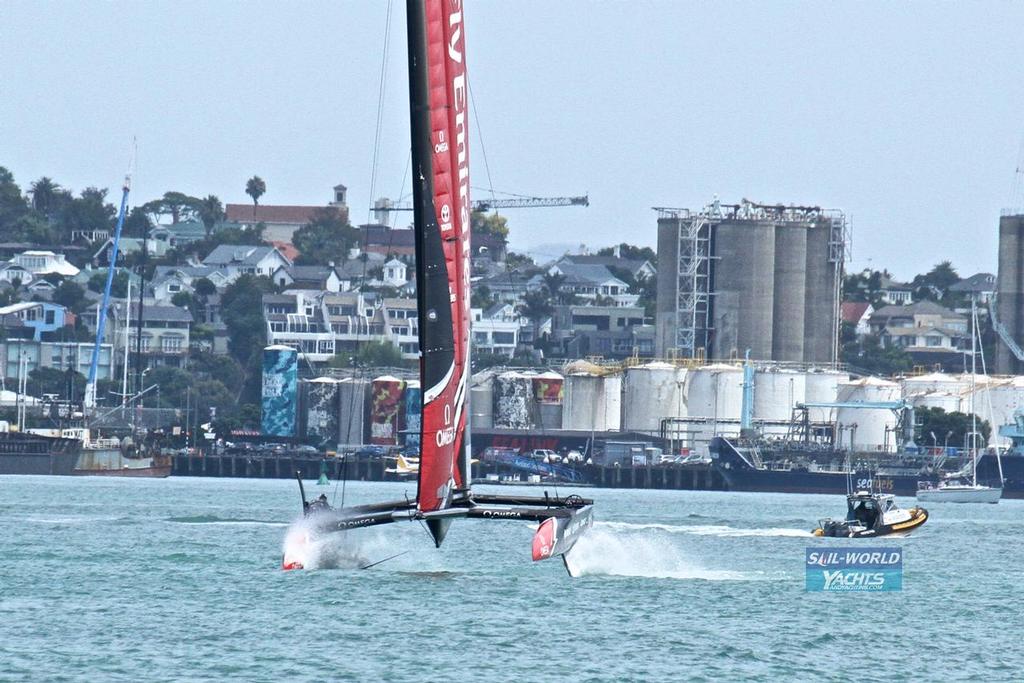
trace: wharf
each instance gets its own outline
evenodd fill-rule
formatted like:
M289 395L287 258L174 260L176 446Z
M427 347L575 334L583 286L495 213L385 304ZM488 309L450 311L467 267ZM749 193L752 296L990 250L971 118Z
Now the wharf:
M382 459L350 460L347 464L338 458L305 457L288 455L257 457L242 455L175 455L173 461L172 476L189 476L291 479L299 470L305 479L316 479L324 467L329 478L336 480L342 476L351 481L411 481L416 478L386 472L387 464ZM584 482L594 487L609 488L664 489L681 490L726 490L727 486L720 474L708 465L685 465L666 464L634 467L619 467L584 465L574 466L582 473ZM488 474L508 475L516 473L507 467L496 463L478 462L473 465L473 479L485 479Z

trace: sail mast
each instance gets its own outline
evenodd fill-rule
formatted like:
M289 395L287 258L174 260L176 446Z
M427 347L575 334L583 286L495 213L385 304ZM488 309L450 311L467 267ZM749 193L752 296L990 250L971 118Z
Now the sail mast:
M455 492L468 486L468 477L457 458L464 448L469 340L469 197L467 104L461 3L456 0L407 0L408 51L418 319L421 385L422 389L421 460L416 504L420 513L429 513L449 507ZM438 545L443 538L445 523L427 521Z

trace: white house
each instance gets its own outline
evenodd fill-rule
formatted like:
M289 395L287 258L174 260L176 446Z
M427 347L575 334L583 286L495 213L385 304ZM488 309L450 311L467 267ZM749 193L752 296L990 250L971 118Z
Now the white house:
M27 270L19 264L12 262L0 263L0 281L12 283L17 281L24 285L31 283L34 278L31 272Z
M485 310L477 308L471 308L472 324L472 341L474 350L493 353L500 353L512 358L519 341L519 334L522 323L513 306L508 303L498 303Z
M67 261L64 254L57 254L51 251L26 251L15 255L11 262L21 267L35 275L43 275L53 273L65 276L76 276L81 270Z
M385 284L392 287L400 287L406 283L408 279L407 275L408 269L407 265L402 261L393 258L384 264L382 279Z
M291 261L281 254L277 248L270 246L232 245L219 245L202 261L203 265L210 266L225 271L230 281L233 281L243 274L272 277L278 269L292 265Z

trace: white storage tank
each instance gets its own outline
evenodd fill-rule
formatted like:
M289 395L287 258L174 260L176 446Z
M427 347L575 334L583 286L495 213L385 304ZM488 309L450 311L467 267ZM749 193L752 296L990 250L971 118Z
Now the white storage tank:
M712 364L691 369L687 374L685 394L686 414L691 417L705 417L714 420L739 420L742 407L742 395L743 373L742 367L724 364Z
M806 376L803 372L782 369L777 366L758 367L754 372L753 405L753 416L755 420L791 421L794 405L805 402Z
M495 428L522 430L534 427L534 404L532 378L531 374L509 371L497 376L493 384L494 398L493 402L494 408L493 420Z
M622 427L624 431L633 431L654 434L660 433L661 421L665 418L682 417L686 416L684 396L687 371L667 363L656 362L629 368L625 371L622 382L625 400L622 406Z
M490 372L482 372L472 376L470 392L470 424L472 428L481 429L492 429L494 425L493 414L493 387L494 375Z
M594 374L584 371L565 376L563 388L562 429L586 431L618 431L621 425L620 410L621 402L620 398L622 382L621 375L606 375Z
M837 411L837 422L841 430L839 443L854 450L866 450L875 451L884 449L893 450L898 443L898 435L893 434L897 420L895 412L888 409L869 409L841 408ZM900 399L900 387L897 383L874 377L867 377L839 385L839 402L894 402Z
M961 410L961 398L957 395L942 391L924 391L926 392L903 396L916 408L940 408L947 412L955 412Z
M1018 376L1002 378L988 378L979 375L976 379L975 412L980 419L990 421L992 429L989 440L989 445L1010 445L1009 439L998 437L999 427L1013 422L1014 412L1024 408L1024 377ZM971 408L970 395L969 390L961 402L961 411L969 413ZM971 375L966 375L969 381Z

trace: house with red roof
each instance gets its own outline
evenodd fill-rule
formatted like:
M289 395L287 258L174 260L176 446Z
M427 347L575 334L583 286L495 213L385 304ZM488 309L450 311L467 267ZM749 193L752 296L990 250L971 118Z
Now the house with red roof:
M310 222L317 212L326 208L335 210L346 224L349 219L349 209L346 202L347 187L341 184L333 187L334 200L324 206L244 204L226 204L225 209L225 223L247 230L262 222L265 226L262 239L271 243L280 242L291 243L294 232Z
M868 335L871 331L869 320L874 311L873 306L868 302L858 302L844 301L841 305L841 318L843 322L848 323L854 326L857 336Z

